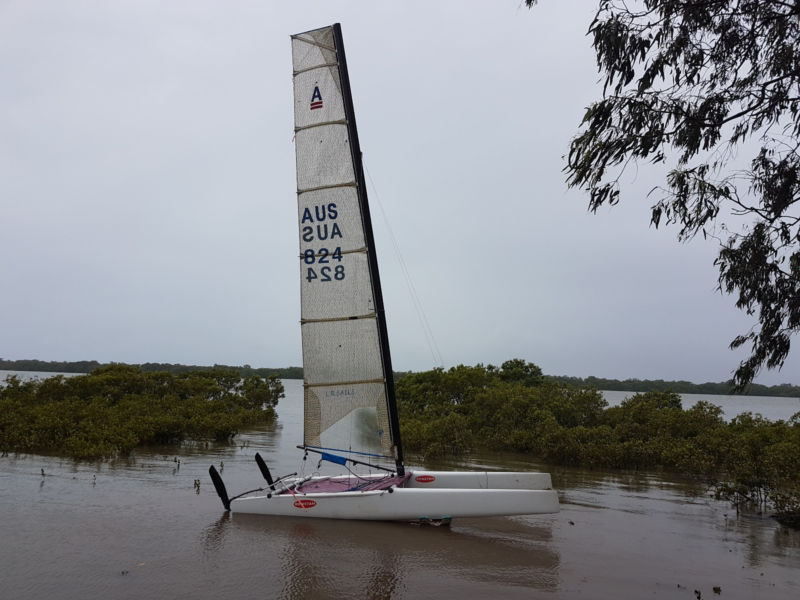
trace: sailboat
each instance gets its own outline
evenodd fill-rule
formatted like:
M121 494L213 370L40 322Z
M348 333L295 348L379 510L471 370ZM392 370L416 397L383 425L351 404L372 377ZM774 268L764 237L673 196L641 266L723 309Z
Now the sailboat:
M512 472L428 471L405 467L382 293L341 28L338 24L291 36L292 45L301 297L301 321L304 379L304 438L300 450L324 462L340 466L346 473L334 476L293 474L274 479L259 453L254 457L266 485L231 498L214 466L208 470L225 509L236 513L369 520L391 520L448 523L452 518L549 513L559 512L558 498L548 473Z

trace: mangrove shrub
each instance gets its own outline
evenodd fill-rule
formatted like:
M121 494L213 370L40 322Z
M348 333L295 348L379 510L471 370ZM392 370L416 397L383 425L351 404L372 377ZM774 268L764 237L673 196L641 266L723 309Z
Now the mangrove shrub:
M762 508L769 504L785 519L800 513L800 412L788 421L773 422L747 412L726 423L720 408L702 400L689 409L682 408L680 396L671 392L655 391L635 394L617 406L609 407L598 390L561 385L549 380L529 375L537 370L514 359L499 369L490 365L462 366L407 375L397 381L397 394L405 448L429 458L464 455L474 448L528 453L539 460L552 464L625 469L664 469L693 477L709 483L721 497Z
M50 452L81 459L110 457L129 454L137 445L178 443L186 439L225 441L233 437L242 427L274 420L276 403L283 395L283 386L276 377L265 378L255 375L243 378L235 371L221 369L176 374L165 372L145 372L134 366L114 365L98 369L87 375L71 377L58 376L42 380L23 381L11 375L0 388L0 452Z

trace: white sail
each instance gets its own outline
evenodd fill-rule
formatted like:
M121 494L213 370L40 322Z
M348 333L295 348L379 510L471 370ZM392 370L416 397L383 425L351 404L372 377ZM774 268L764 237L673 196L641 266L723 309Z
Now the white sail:
M391 459L393 445L388 414L386 385L371 272L369 268L363 217L359 202L356 172L332 26L292 36L296 160L299 228L302 338L305 393L305 427L304 442L305 446L381 455Z
M558 512L558 497L547 473L526 473L406 471L403 461L381 291L352 104L339 24L292 36L300 255L302 332L305 390L305 447L335 463L373 466L390 473L351 473L343 476L286 475L275 480L258 452L255 459L270 490L260 487L230 498L220 475L212 465L208 470L225 510L255 514L347 519L398 520L447 523L454 517L493 516ZM335 455L328 449L369 454L371 458ZM391 465L377 465L380 456L388 460Z

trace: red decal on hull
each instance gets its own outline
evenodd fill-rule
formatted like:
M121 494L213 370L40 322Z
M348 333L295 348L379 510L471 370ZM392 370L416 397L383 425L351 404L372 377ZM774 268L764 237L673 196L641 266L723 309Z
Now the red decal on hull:
M421 475L415 477L415 481L422 483L429 483L434 481L435 477L431 475Z
M298 508L307 509L314 507L317 504L315 500L309 499L302 499L294 501L293 505Z

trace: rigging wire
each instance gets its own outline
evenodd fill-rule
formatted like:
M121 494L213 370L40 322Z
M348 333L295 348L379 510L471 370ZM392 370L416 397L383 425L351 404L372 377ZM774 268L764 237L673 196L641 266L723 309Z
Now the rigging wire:
M431 327L405 261L402 255L398 241L391 227L373 179L367 167L362 153L362 164L371 188L373 197L379 208L390 237L395 255L399 263L411 297L413 305L429 350L436 366L444 367L444 363Z
M358 479L360 479L368 483L372 481L372 479L363 477L359 475L355 472L348 466L345 463L345 469L354 477ZM387 476L384 477L388 477L388 474Z

